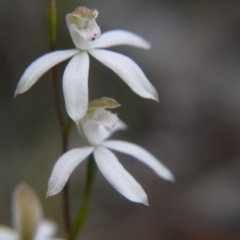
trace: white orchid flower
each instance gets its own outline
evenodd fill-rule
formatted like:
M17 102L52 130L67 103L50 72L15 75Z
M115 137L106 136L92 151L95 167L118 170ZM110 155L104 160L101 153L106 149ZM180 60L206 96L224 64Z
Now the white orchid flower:
M89 105L89 109L86 115L81 120L78 126L80 132L87 141L89 146L73 149L67 152L60 157L55 164L49 180L47 196L52 196L60 192L65 185L74 169L85 159L91 154L93 153L96 164L103 175L116 190L131 201L148 205L147 195L141 186L124 168L120 163L117 158L109 149L115 150L132 156L149 167L159 176L166 180L173 181L174 179L172 173L151 154L147 151L139 146L129 142L113 140L105 140L109 137L116 131L125 129L126 125L114 114L109 111L105 110L105 108L112 108L120 105L115 100L105 98L93 101Z
M84 7L78 7L71 13L66 15L66 21L72 40L75 45L76 49L64 50L55 51L42 56L30 64L23 74L19 82L15 92L15 96L26 91L47 71L57 64L67 59L72 57L64 72L63 79L63 92L68 115L77 123L86 113L88 106L88 83L89 61L89 55L88 53L115 72L125 82L126 82L133 91L142 97L153 99L158 101L158 95L156 90L147 78L139 66L132 60L124 55L107 50L99 49L119 45L128 45L146 49L150 49L150 44L145 40L139 36L127 31L121 30L115 30L107 32L101 35L100 29L95 20L98 15L97 10L91 10Z
M39 200L34 191L28 185L21 183L15 190L13 194L13 209L12 209L14 229L4 226L0 225L0 240L63 240L65 239L55 238L51 237L56 233L56 227L55 223L43 219L43 215L41 205Z

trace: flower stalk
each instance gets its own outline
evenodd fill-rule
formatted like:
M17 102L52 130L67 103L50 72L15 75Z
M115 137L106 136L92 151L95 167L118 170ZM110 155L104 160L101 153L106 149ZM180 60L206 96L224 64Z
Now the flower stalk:
M92 153L89 157L87 165L87 172L85 184L84 189L83 198L79 209L77 214L68 239L71 240L75 240L78 235L79 235L86 220L88 210L90 199L90 195L93 182L96 171L97 170L95 161Z
M50 42L55 43L56 41L56 33L57 17L57 13L56 0L49 0L48 16L48 20L49 40Z
M59 92L59 88L58 81L57 71L56 67L52 67L52 75L54 91L55 105L60 126L61 130L61 135L62 149L62 153L65 153L67 151L68 139L68 133L70 129L71 125L69 121L65 121L64 118L61 108ZM56 38L57 15L57 13L56 0L49 0L48 17L48 32L49 44L50 52L55 52ZM70 220L69 199L69 192L68 194L69 188L67 183L63 190L63 207L64 217L66 232L69 233L70 231Z

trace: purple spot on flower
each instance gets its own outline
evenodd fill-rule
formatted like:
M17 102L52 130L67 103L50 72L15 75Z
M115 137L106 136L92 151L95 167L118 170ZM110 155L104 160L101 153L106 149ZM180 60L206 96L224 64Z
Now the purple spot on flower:
M95 37L91 38L91 41L94 41L95 39Z

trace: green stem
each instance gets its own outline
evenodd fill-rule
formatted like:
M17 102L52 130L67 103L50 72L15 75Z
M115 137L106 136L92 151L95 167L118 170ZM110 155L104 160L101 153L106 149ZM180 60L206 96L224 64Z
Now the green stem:
M49 33L48 34L49 38L49 42L51 42L55 43L56 41L56 33L57 17L57 13L56 0L49 0L48 17L48 29Z
M69 120L65 121L64 116L61 109L61 105L59 91L59 87L58 80L57 71L56 67L52 67L52 74L54 90L55 104L58 118L61 129L62 152L63 153L67 152L68 139L68 135L71 125L70 123L69 125ZM48 17L48 27L49 33L48 31L49 41L49 47L51 52L55 51L56 39L56 33L57 17L57 13L56 0L49 0ZM70 223L70 219L69 198L69 188L68 183L67 183L64 188L62 193L63 199L63 211L66 230L67 233L69 233L71 228Z
M94 178L96 171L97 168L96 167L95 161L92 154L89 158L88 160L87 167L87 173L85 185L84 189L83 198L79 209L77 214L71 231L68 240L75 240L81 231L84 224L86 220L88 208L90 200L90 194Z

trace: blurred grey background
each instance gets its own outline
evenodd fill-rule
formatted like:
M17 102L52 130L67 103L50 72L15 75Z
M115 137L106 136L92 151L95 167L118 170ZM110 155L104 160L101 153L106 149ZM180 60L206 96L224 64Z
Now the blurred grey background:
M74 48L65 23L65 14L80 5L98 9L99 15L97 21L101 28L102 32L116 28L129 30L142 36L152 43L152 49L148 51L127 47L117 47L112 50L128 55L139 64L160 94L160 104L140 98L129 89L120 78L100 63L91 58L90 77L89 82L91 99L103 96L111 97L119 101L123 106L117 110L119 117L128 124L129 130L112 137L137 143L150 151L172 170L178 180L173 184L167 183L157 177L152 171L133 159L121 154L116 154L125 167L141 184L147 192L150 204L148 208L130 202L117 193L98 172L93 189L88 219L82 234L82 239L89 240L189 240L223 240L240 239L240 74L240 0L205 0L201 1L177 0L98 0L80 1L70 0L58 2L58 16L57 49ZM47 182L53 165L61 153L59 127L53 99L53 86L50 73L45 74L31 90L13 100L13 94L17 83L24 70L33 60L49 51L48 45L47 14L48 0L23 0L13 1L1 0L0 5L0 137L0 224L11 225L10 208L11 190L21 181L25 181L35 188L43 203L46 217L56 220L60 226L59 236L64 234L61 206L61 194L45 200ZM84 181L86 164L82 163L75 171L70 180L72 216L76 210L80 202ZM71 132L69 148L84 146L74 126ZM60 83L65 63L58 65Z

